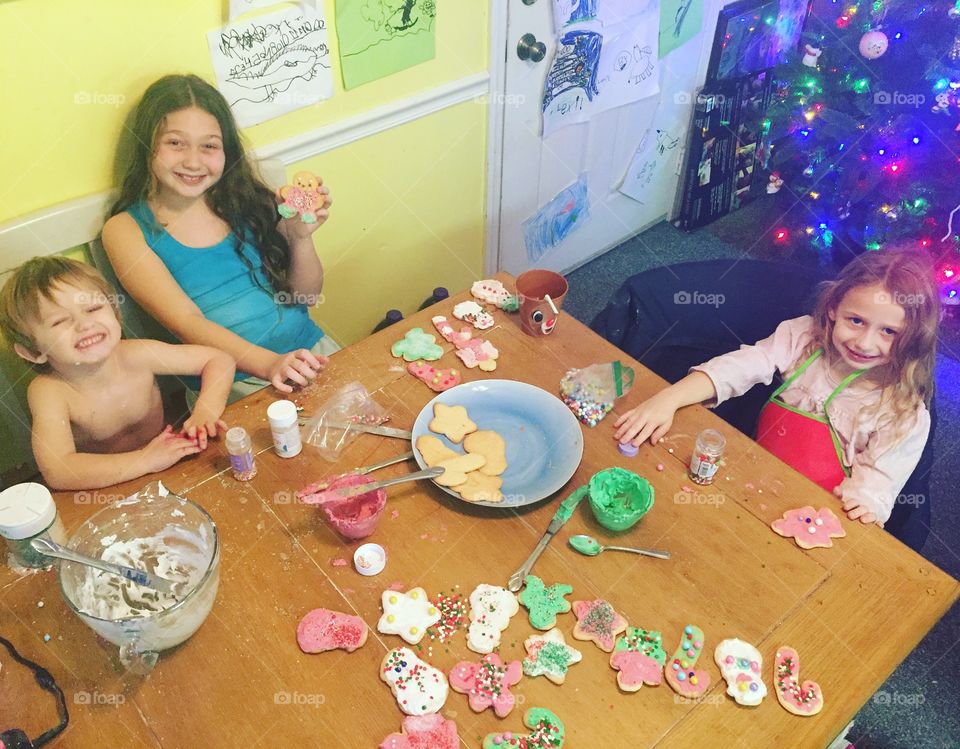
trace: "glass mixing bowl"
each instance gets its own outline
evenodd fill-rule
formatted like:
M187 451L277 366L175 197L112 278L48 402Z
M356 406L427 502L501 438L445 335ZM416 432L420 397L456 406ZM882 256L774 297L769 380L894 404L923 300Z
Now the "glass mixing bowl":
M68 540L67 548L92 557L120 561L107 555L120 549L148 545L148 551L139 555L148 571L172 579L186 581L175 603L161 610L151 610L152 592L115 576L73 562L61 561L59 567L60 588L67 603L76 615L102 637L120 648L120 660L128 670L145 674L155 665L159 652L183 643L200 627L212 607L219 584L220 548L216 525L208 513L195 503L172 494L161 496L155 491L145 491L103 508L88 519Z

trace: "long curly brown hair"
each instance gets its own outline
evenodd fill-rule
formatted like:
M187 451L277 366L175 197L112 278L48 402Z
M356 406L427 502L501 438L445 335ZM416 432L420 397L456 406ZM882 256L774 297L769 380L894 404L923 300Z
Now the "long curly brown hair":
M882 377L883 392L878 408L887 403L892 404L893 418L897 420L917 409L921 403L930 406L934 385L933 376L940 311L940 297L934 281L934 268L926 253L910 249L889 249L883 251L867 252L854 259L841 271L836 279L821 284L819 297L813 312L813 337L804 358L821 348L827 353L832 363L840 358L832 345L834 322L830 317L848 292L859 287L881 285L894 301L902 307L905 313L904 327L894 339L890 362L884 366L885 371L876 373Z
M290 291L289 270L291 258L288 244L277 228L278 218L274 193L262 180L247 158L241 138L229 105L219 91L196 75L167 75L149 86L136 106L126 148L128 155L119 196L109 211L109 217L122 212L134 204L147 199L153 182L151 163L157 148L157 141L167 115L185 108L198 107L215 117L220 127L223 141L225 164L223 175L206 193L207 202L215 214L229 225L236 240L236 251L257 283L261 285L250 262L240 251L244 239L248 239L259 252L267 280L274 292Z

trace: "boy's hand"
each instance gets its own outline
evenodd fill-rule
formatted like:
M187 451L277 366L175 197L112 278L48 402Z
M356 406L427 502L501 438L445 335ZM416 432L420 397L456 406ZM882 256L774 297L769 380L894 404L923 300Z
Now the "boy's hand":
M277 390L284 393L291 393L294 389L291 385L285 384L288 380L299 386L306 386L326 366L329 361L328 357L323 356L317 357L306 349L298 349L278 356L270 368L268 379Z
M648 438L653 446L668 432L671 426L677 409L672 398L667 390L663 390L624 414L614 423L615 430L614 437L620 442L629 442L638 447Z
M188 455L199 453L201 449L196 442L174 432L172 427L168 425L165 429L141 450L141 457L137 468L142 468L144 473L155 473L166 469Z
M192 441L196 443L201 450L206 449L208 438L215 438L220 433L224 433L228 428L225 422L221 419L222 409L218 412L205 404L201 398L196 402L192 414L183 424L182 433Z

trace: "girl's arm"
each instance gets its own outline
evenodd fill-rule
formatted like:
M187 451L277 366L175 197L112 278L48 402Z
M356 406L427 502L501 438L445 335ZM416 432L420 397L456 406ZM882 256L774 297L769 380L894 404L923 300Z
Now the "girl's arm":
M271 382L279 391L292 392L292 388L284 382L289 379L300 385L306 385L309 379L313 379L323 364L307 350L300 350L280 355L251 343L226 328L208 320L172 276L166 266L146 243L136 222L128 214L118 214L107 221L102 234L102 242L120 282L143 309L182 341L208 346L226 352L235 360L238 369Z
M332 203L328 188L322 185L322 179L318 178L320 182L320 191L324 197L324 202L315 212L317 220L314 224L305 224L298 215L278 221L278 229L287 241L290 249L291 259L289 278L292 291L298 303L304 303L310 308L317 303L323 284L323 268L313 242L312 234L329 218L329 208Z
M47 485L54 490L76 490L99 489L166 469L188 455L198 453L201 448L194 442L176 435L169 426L141 450L113 454L77 453L70 421L69 406L60 384L40 375L28 386L28 401L32 418L32 446L35 459Z
M711 400L716 397L716 389L711 379L704 372L694 371L676 383L664 389L621 416L614 424L615 430L614 437L621 442L631 442L637 447L649 438L652 444L656 444L662 436L668 432L672 424L676 411L682 407Z

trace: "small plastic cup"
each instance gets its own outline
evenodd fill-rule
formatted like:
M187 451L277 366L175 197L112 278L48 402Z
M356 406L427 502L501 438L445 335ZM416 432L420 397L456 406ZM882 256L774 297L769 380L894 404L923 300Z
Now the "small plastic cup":
M362 575L367 576L374 576L382 572L385 567L386 559L386 553L383 547L374 543L367 543L358 547L354 554L353 560L356 571Z
M385 507L387 497L385 489L373 491L342 499L333 499L324 503L321 507L329 525L347 540L361 539L369 536L374 532ZM347 474L334 480L325 491L330 491L342 487L349 487L372 482L370 477L353 474Z
M654 489L647 480L635 473L619 467L615 467L598 472L589 480L589 504L598 523L608 530L623 531L633 527L654 505Z
M552 271L540 269L525 271L517 277L516 284L519 306L520 322L522 330L529 335L538 337L550 334L555 328L563 300L569 288L566 279L561 275Z

